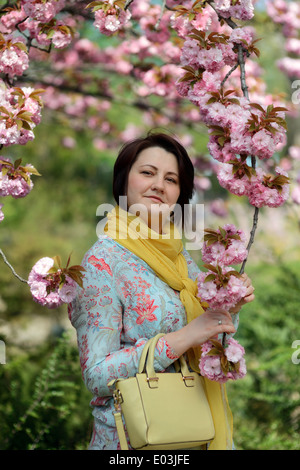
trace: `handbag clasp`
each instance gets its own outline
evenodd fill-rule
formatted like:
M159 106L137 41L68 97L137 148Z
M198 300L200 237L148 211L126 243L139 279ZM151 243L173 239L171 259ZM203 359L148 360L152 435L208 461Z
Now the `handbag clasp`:
M147 377L146 381L147 381L150 388L158 388L158 384L159 378L155 376L153 377Z
M194 385L194 383L193 383L190 385L188 385L188 382L185 382L190 380L194 381L195 379L195 377L193 376L182 376L184 382L187 387L193 387Z
M114 404L116 411L120 411L121 409L120 405L123 403L123 398L121 393L119 389L115 389L117 390L114 390L113 395L114 400Z

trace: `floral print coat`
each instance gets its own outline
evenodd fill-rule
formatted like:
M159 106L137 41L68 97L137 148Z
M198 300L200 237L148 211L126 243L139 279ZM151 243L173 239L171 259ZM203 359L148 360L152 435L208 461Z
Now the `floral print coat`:
M186 324L186 314L178 292L159 279L149 265L130 251L106 235L102 235L84 257L82 265L85 269L83 284L83 289L79 288L78 296L69 307L69 318L77 333L80 361L84 383L93 396L91 402L94 418L94 428L89 450L114 450L120 448L113 415L114 407L111 388L107 385L113 378L134 376L138 371L139 359L146 341L159 333L166 333L180 329ZM177 357L162 336L157 345L154 361L156 371L170 370ZM183 253L187 261L190 278L194 280L200 270L185 249Z

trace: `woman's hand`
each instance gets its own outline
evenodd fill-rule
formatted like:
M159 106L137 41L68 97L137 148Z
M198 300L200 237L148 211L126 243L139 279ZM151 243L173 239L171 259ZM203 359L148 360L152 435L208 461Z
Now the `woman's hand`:
M205 312L193 320L184 327L177 331L165 335L166 340L175 353L179 356L186 352L188 349L199 346L211 338L223 333L231 334L236 332L235 330L230 313L228 311L221 309L207 309Z
M255 299L254 292L254 288L252 285L251 279L249 278L247 274L243 273L241 277L242 277L244 282L243 283L246 288L247 288L247 292L243 299L239 302L234 307L230 309L230 313L234 314L238 313L242 306L248 303L253 301Z

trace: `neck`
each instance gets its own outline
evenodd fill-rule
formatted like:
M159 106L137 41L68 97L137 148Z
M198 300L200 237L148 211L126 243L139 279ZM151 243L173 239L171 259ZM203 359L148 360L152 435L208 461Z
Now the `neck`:
M154 218L149 216L148 215L148 220L145 222L147 223L149 228L154 231L160 234L163 234L163 227L165 226L166 222L166 221L162 216L162 214L159 214L159 216Z
M170 215L170 208L168 207L163 210L157 211L152 210L149 212L145 207L137 208L135 207L132 213L129 207L128 212L138 217L146 223L151 230L160 234L164 234L164 227L169 223L168 219Z

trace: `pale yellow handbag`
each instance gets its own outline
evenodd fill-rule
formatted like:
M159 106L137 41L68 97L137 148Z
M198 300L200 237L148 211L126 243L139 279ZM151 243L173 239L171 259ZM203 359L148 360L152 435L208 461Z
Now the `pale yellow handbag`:
M159 334L146 343L140 360L138 373L133 377L126 379L120 379L110 382L109 386L115 385L114 395L115 411L114 415L122 451L128 449L122 418L123 415L131 447L137 450L166 450L195 448L208 443L214 438L215 432L214 425L208 401L206 396L202 377L194 372L190 372L182 356L175 364L175 372L169 372L156 373L154 369L154 352L157 341L164 334Z

